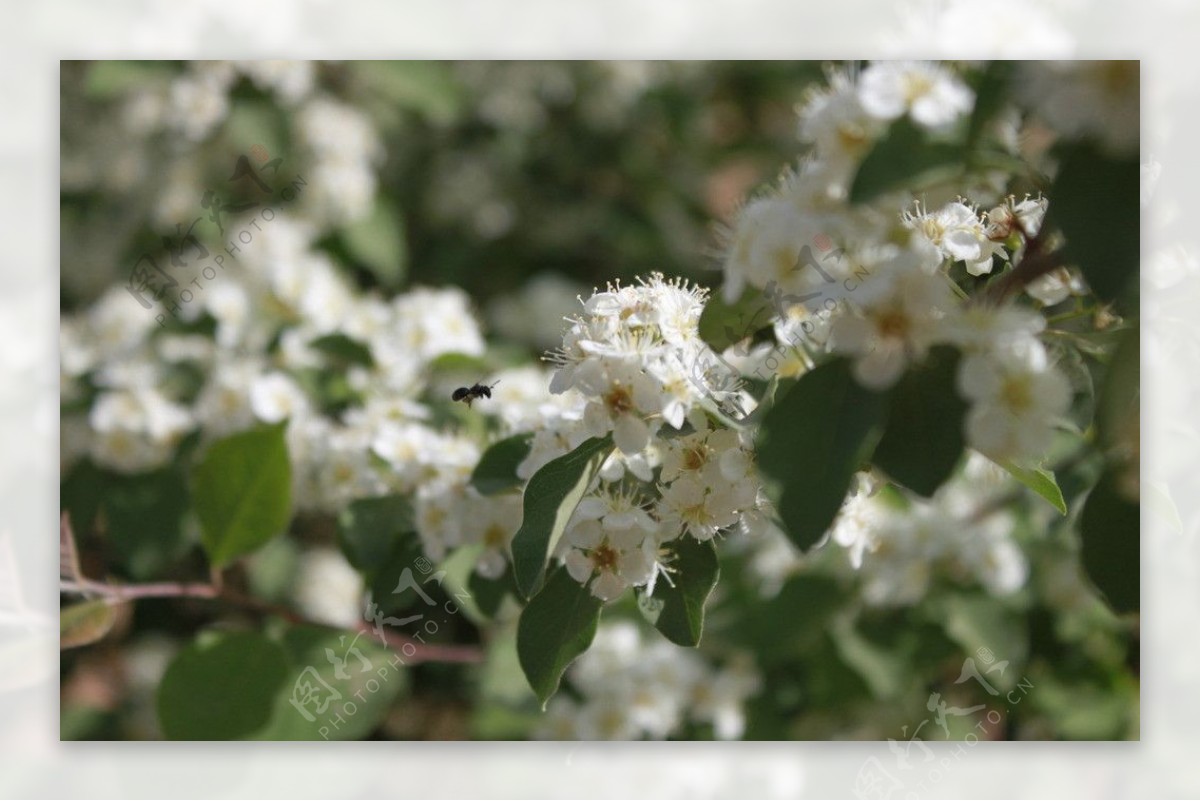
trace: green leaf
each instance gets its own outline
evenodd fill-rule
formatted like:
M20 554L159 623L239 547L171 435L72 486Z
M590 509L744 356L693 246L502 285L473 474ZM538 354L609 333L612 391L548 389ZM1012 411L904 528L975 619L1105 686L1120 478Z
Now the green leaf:
M412 508L408 499L397 494L379 497L356 500L344 508L338 515L338 543L350 564L358 570L369 575L387 563L405 534L416 531Z
M453 121L463 108L465 98L462 86L458 82L449 64L433 61L356 61L353 65L360 79L392 104L416 112L439 124L447 124Z
M951 475L964 450L963 421L967 406L956 389L956 374L959 357L957 350L946 345L932 349L924 362L911 368L891 392L886 429L874 452L873 461L895 481L928 498Z
M1042 468L1025 468L1003 460L996 462L1021 483L1050 503L1061 515L1066 515L1068 511L1064 497L1053 472Z
M373 366L374 362L370 349L364 344L343 334L335 333L322 336L309 342L309 347L331 358L335 362L346 365L361 365L367 367Z
M852 617L844 613L834 620L832 626L833 639L839 656L860 675L875 697L886 699L898 697L908 684L909 660L903 652L888 648L871 640L858 630Z
M586 587L573 579L561 566L550 575L541 591L534 596L523 611L518 622L517 647L520 665L531 687L544 707L547 700L554 694L567 667L590 646L596 632L603 604Z
M549 462L532 476L524 492L523 507L523 521L512 542L513 567L516 583L523 596L528 598L536 592L543 575L547 559L561 536L571 515L599 471L602 464L613 448L612 437L608 435L602 438L590 438L574 450Z
M902 189L916 190L931 184L941 177L952 175L959 170L966 152L961 144L932 141L928 135L905 117L893 122L885 135L878 140L862 161L851 187L849 195L851 203L864 203L888 191Z
M966 140L966 149L970 157L974 157L988 124L1004 106L1013 69L1013 63L1006 61L992 61L987 63L979 75L974 87L976 99L968 125Z
M111 630L116 618L116 608L106 600L98 599L75 604L64 608L60 611L60 649L66 649L86 645L100 640Z
M1015 664L1024 664L1028 650L1028 635L1022 619L989 596L952 594L945 597L937 606L937 615L949 637L961 646L965 653L976 656L987 664L989 657L996 661L1008 661ZM1010 671L1005 677L995 674L988 680L1008 687L1017 679Z
M1116 613L1137 612L1140 608L1140 505L1121 492L1121 471L1111 469L1106 472L1087 498L1080 519L1081 551L1082 563L1091 581L1103 594Z
M233 104L223 126L223 136L229 140L227 147L239 155L249 155L256 146L263 148L270 158L282 157L287 150L286 120L273 100L252 101L243 99ZM261 198L260 190L248 179L243 178L235 184L251 191ZM255 174L264 182L274 177L259 171L256 167ZM234 160L232 156L228 159L232 172ZM220 237L214 226L213 237Z
M484 453L472 473L470 482L480 494L489 495L494 494L518 487L522 483L516 472L518 466L528 455L533 435L529 433L522 433L506 438L492 444Z
M469 594L481 613L489 618L493 618L499 609L505 597L509 595L516 596L517 591L512 572L511 566L507 566L504 573L499 579L488 579L473 570L467 582Z
M283 647L260 634L252 632L209 632L182 650L167 668L157 691L157 710L162 731L169 740L230 740L250 736L265 725L271 716L275 701L287 677L288 666Z
M639 604L648 620L671 642L686 647L696 647L700 642L704 621L704 606L718 580L719 566L716 551L712 541L701 542L689 536L681 536L668 546L667 562L674 573L658 578L653 595L642 600L650 602Z
M1076 143L1064 149L1057 176L1049 193L1050 200L1046 224L1059 227L1067 239L1062 252L1069 263L1077 264L1096 295L1104 301L1113 301L1129 286L1140 266L1140 168L1137 158L1112 158L1090 143Z
M770 480L777 508L790 538L802 550L816 544L834 521L856 471L868 461L882 433L887 396L861 387L853 378L848 360L839 357L803 375L777 402L764 418L759 434L759 464L764 476Z
M112 98L136 88L143 89L154 83L166 83L177 69L172 64L160 61L93 61L89 66L85 82L87 94L95 98Z
M107 474L102 505L107 524L108 540L114 554L131 577L138 580L145 580L160 574L184 555L189 545L182 522L190 504L185 477L178 469L168 469L137 475Z
M285 530L291 516L291 471L284 434L285 423L234 434L212 444L193 473L193 495L196 513L202 527L202 542L214 566L223 567L236 558L254 550Z
M698 324L700 336L718 354L728 347L752 335L757 331L770 325L770 308L762 292L748 287L734 304L727 304L719 292L710 296L703 310Z
M290 668L274 701L272 715L267 725L254 733L254 739L276 741L317 740L359 740L368 737L380 724L398 695L408 685L401 659L369 635L306 625L289 628L285 633L282 643ZM341 676L331 659L341 663ZM310 688L318 694L311 698L306 695ZM326 705L324 713L318 708Z
M390 201L380 195L376 200L370 214L345 226L341 231L341 239L349 254L370 270L383 287L393 289L403 282L407 270L408 252L403 217Z
M1095 422L1101 443L1106 451L1115 451L1126 457L1132 456L1130 446L1139 443L1140 395L1140 333L1136 326L1124 332L1111 357L1100 391Z

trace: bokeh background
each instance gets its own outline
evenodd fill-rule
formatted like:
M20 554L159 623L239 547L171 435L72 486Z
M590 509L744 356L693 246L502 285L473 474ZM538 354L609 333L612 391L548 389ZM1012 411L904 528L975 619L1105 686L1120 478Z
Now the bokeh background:
M62 508L70 514L85 576L131 582L203 580L206 567L186 478L192 456L218 435L286 417L299 513L286 535L224 573L224 582L264 602L297 608L308 620L348 627L363 617L360 571L376 596L394 574L354 563L342 518L353 500L419 486L380 483L368 453L385 454L374 434L380 415L418 422L396 470L473 457L484 414L503 418L545 387L545 374L497 372L535 362L561 341L563 320L595 286L659 272L717 288L722 229L744 199L799 156L795 109L824 68L819 62L490 62L64 61L61 76ZM908 739L1136 739L1139 734L1139 635L1135 619L1116 617L1081 577L1070 523L1035 498L995 521L1013 541L983 558L978 581L959 564L899 566L860 580L833 545L802 559L781 537L729 535L721 544L722 578L698 655L659 642L628 596L607 613L597 644L569 674L565 697L540 714L515 663L511 614L479 609L439 634L439 644L480 648L482 665L430 663L405 670L395 701L356 721L356 739L894 739L915 762L932 760ZM125 606L100 642L63 651L62 739L154 739L164 736L154 711L164 670L179 650L204 628L258 626L256 614L198 599L152 599ZM472 416L447 400L451 387L505 376L488 411ZM958 503L980 503L986 483L969 465ZM1060 478L1072 509L1089 476L1065 471ZM161 306L144 301L175 274L182 277ZM225 251L228 268L199 273L205 254ZM351 343L329 336L368 344L374 364L366 370ZM465 587L471 563L441 562ZM911 590L905 570L929 571ZM425 542L425 555L439 563L444 555ZM151 281L130 278L137 264ZM283 199L262 200L272 186Z
M784 2L716 3L701 11L692 2L618 3L568 9L552 1L521 4L530 25L513 38L496 38L513 13L489 3L446 3L418 16L386 2L360 2L349 15L324 0L297 3L251 0L231 9L200 2L113 2L102 7L80 0L5 8L2 91L12 113L0 134L8 256L2 264L5 394L4 506L6 513L4 667L3 788L9 794L160 797L190 786L200 792L296 797L328 795L453 797L504 788L534 794L612 794L628 797L688 793L701 797L756 793L778 798L809 794L851 796L855 774L867 757L890 758L885 744L766 745L738 748L489 745L423 748L421 768L398 772L381 749L340 750L337 754L297 748L185 748L166 752L126 746L61 747L58 742L56 545L50 535L58 521L57 394L58 279L58 59L66 53L100 58L139 57L192 58L342 52L505 55L598 53L621 58L656 53L675 57L792 55L798 44L852 55L1071 57L1144 56L1145 169L1155 178L1145 187L1148 244L1155 254L1173 254L1172 268L1146 276L1147 327L1164 356L1147 361L1146 471L1177 498L1180 523L1146 510L1145 587L1145 709L1142 744L1014 745L970 751L928 792L938 798L981 793L1080 797L1196 794L1200 784L1191 756L1197 741L1196 646L1183 632L1195 629L1200 552L1196 534L1194 425L1181 417L1194 396L1195 351L1196 243L1185 212L1197 175L1188 131L1196 124L1195 6L1174 0L1114 5L1101 14L1080 2L1021 3L1019 12L978 24L993 6L976 0L902 4L859 2L814 9Z

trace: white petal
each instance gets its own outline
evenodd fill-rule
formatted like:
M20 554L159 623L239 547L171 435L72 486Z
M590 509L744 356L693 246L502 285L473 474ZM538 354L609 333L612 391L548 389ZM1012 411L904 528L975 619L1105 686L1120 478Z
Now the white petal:
M649 442L649 429L645 421L638 417L628 414L619 415L613 430L615 444L624 454L631 455L641 452Z
M570 576L578 582L582 584L586 583L593 573L594 567L590 559L580 551L576 549L571 549L568 553L565 559L565 566Z

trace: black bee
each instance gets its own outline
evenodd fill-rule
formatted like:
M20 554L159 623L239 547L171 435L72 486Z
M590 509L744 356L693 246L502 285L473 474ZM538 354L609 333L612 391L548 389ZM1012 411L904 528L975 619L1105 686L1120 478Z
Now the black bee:
M490 385L484 385L477 383L470 387L461 387L455 390L452 395L452 401L464 401L469 407L474 400L484 397L491 398L491 389L500 382L498 381Z

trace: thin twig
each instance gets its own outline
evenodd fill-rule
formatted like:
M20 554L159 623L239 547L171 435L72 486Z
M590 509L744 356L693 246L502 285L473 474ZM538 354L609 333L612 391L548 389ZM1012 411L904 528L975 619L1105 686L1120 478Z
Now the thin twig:
M125 601L162 598L185 598L222 601L257 613L278 616L294 624L320 626L327 625L306 617L287 607L267 602L229 589L201 583L171 583L167 582L130 585L105 583L82 578L76 581L64 580L59 588L64 592L99 596L113 603ZM424 662L472 663L481 661L482 656L478 648L471 646L440 645L423 642L403 634L385 629L383 633L387 646L402 655L409 664ZM354 629L368 634L375 630L364 621Z
M998 304L1033 281L1064 265L1059 251L1044 251L1045 241L1043 233L1039 233L1036 237L1026 238L1027 243L1021 263L989 285L979 297L982 302Z

